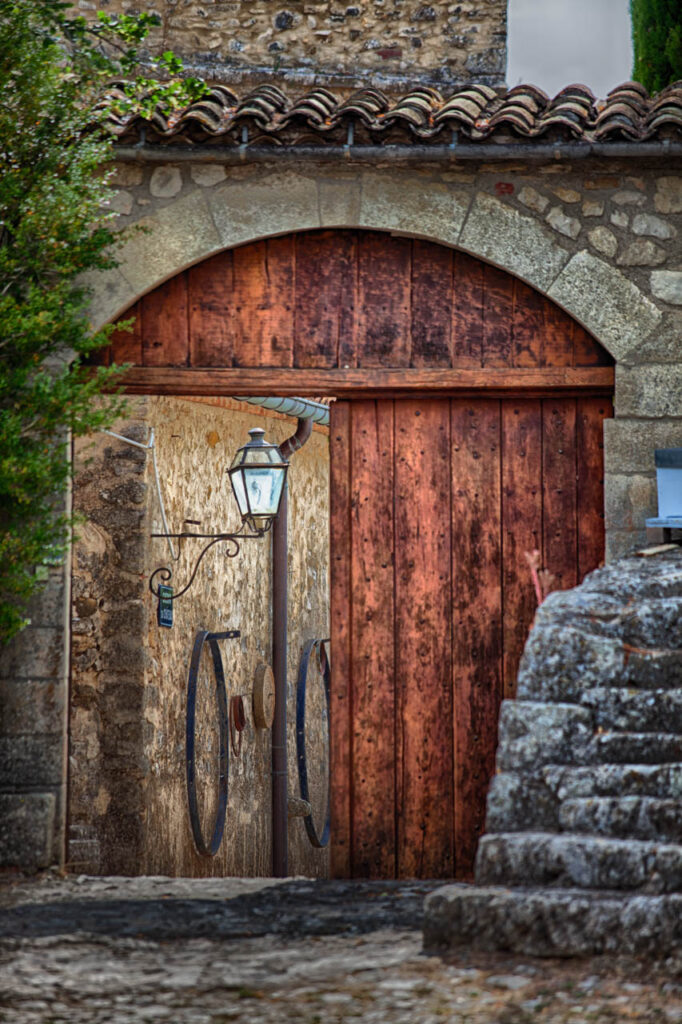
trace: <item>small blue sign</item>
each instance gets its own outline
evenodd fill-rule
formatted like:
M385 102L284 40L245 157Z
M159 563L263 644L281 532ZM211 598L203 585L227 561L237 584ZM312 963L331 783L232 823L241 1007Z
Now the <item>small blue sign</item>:
M173 624L173 588L166 585L159 585L158 592L157 620L160 627L172 628Z

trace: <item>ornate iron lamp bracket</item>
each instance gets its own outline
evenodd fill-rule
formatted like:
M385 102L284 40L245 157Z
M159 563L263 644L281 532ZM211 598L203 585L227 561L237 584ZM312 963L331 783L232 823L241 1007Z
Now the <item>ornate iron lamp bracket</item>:
M251 539L258 539L264 536L271 527L272 519L264 527L248 532L208 534L186 532L169 534L165 533L154 533L150 535L155 538L188 539L208 539L209 543L204 546L197 559L188 582L180 591L171 595L163 595L165 601L175 601L189 590L193 583L202 560L207 552L218 543L226 543L228 547L225 553L226 557L233 558L239 554L241 541ZM149 582L150 590L155 597L161 598L160 586L167 586L173 574L169 566L160 566L151 575ZM155 585L155 578L159 576L159 582Z

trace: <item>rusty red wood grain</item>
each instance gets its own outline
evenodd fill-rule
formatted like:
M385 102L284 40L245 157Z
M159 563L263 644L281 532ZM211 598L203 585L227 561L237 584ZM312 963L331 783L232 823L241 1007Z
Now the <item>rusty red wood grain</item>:
M450 366L452 357L453 251L445 248L415 239L412 246L411 344L411 366Z
M386 236L380 233L368 232L360 234L358 250L358 301L356 337L357 341L357 365L365 367L380 366L409 366L411 335L411 240L404 238L393 238L387 245Z
M576 448L576 399L543 399L542 406L543 434L542 445L543 521L543 555L544 565L555 578L555 589L564 589L577 585L577 475Z
M353 233L328 231L302 234L296 237L295 264L295 299L294 362L297 367L338 367L340 350L353 342L356 269L357 260L356 249L357 242Z
M452 456L451 461L452 501L453 671L455 786L455 865L457 878L472 878L477 839L485 825L485 793L494 768L498 713L501 696L502 616L500 577L501 566L500 509L500 402L483 400L453 400L451 411Z
M482 363L485 264L461 252L455 252L453 262L452 350L451 364L455 368L468 368L481 367Z
M532 288L519 280L515 280L512 333L512 362L515 367L557 367L573 365L573 350L572 323L565 313Z
M394 411L392 401L353 402L351 448L351 609L350 624L352 639L352 773L350 781L352 798L352 872L361 877L395 877L396 864L395 821L395 710L393 508L394 475L393 471Z
M513 365L512 337L513 315L513 296L514 280L507 273L492 266L486 266L484 270L483 333L482 356L482 365L488 367L509 366Z
M567 318L571 324L573 337L573 346L574 352L573 363L576 367L613 365L613 359L605 349L578 323Z
M294 261L295 241L291 235L250 244L233 250L233 293L230 305L234 315L231 322L234 331L233 346L235 366L289 367L293 365L294 287Z
M140 304L138 301L121 320L128 320L133 319L132 330L117 330L112 333L110 341L110 348L111 362L119 364L129 363L138 366L142 361L142 330Z
M540 399L516 399L502 402L502 469L501 490L502 512L502 597L504 609L503 622L503 697L515 697L518 665L525 640L533 620L537 604L530 568L526 555L538 551L542 555L542 413Z
M188 272L190 365L195 366L223 367L233 365L233 340L234 336L232 303L233 289L233 253L229 249L191 268Z
M397 873L399 877L447 877L453 874L454 859L452 819L453 792L451 633L449 626L451 614L450 483L448 468L450 447L449 401L395 401L395 573L397 836Z
M603 438L604 420L613 415L612 402L607 396L597 398L582 398L577 400L577 511L578 533L578 577L581 581L586 574L599 566L604 559L605 530L604 515L604 442Z
M189 356L187 274L183 273L166 282L144 297L141 303L142 352L144 365L150 367L175 366L187 366Z

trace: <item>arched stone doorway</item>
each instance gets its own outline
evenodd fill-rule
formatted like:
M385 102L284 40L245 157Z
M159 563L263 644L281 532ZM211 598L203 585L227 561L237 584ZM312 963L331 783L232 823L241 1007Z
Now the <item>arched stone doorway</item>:
M332 704L333 871L337 876L469 876L483 821L487 784L493 770L499 703L512 694L515 671L535 605L524 552L536 549L561 586L573 586L603 555L602 421L611 411L613 360L597 342L562 310L521 281L464 253L420 240L371 231L335 230L286 235L221 252L153 289L133 307L135 331L114 336L110 356L136 365L129 378L130 391L175 394L326 394L335 397L331 426L332 634L334 673Z

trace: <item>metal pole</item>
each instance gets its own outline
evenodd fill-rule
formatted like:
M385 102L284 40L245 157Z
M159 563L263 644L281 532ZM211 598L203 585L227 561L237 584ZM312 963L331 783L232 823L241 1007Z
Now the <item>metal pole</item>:
M287 599L288 579L288 487L286 483L280 509L272 530L272 591L273 613L272 629L273 669L275 688L275 713L272 730L272 823L273 845L273 877L288 877L288 774L287 751L287 707L288 603ZM312 431L312 419L299 419L296 433L279 446L282 456L287 460L304 445Z

